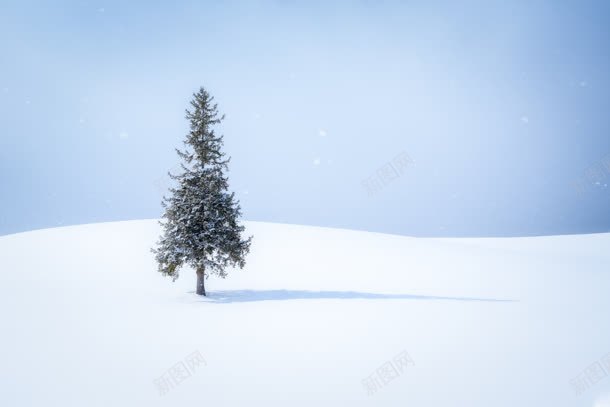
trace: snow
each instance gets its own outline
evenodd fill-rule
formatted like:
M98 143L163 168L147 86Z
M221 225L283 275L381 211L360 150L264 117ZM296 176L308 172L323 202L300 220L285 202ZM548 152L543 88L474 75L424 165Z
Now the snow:
M601 396L596 402L594 405L594 407L610 407L610 394L606 394L606 395Z
M325 228L246 221L246 235L255 234L245 270L232 270L226 280L211 278L206 281L209 298L196 297L193 270L183 270L177 283L158 274L151 251L161 230L154 219L56 228L0 237L1 280L0 285L1 350L0 401L1 406L169 406L184 405L253 406L588 406L605 406L610 388L610 372L577 396L571 381L597 363L602 366L610 349L608 314L610 307L610 234L500 239L444 239L416 238ZM370 395L362 382L394 370L389 382ZM158 385L172 377L179 380L161 396ZM400 354L413 360L398 371Z

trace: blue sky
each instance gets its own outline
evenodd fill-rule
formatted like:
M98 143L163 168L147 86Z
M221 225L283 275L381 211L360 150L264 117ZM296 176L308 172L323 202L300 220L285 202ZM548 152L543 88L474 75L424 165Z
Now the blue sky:
M179 146L188 128L183 114L192 93L203 84L214 96L227 117L222 126L226 152L232 157L230 179L247 220L296 223L422 236L504 236L604 232L610 230L610 51L610 6L601 1L513 1L307 2L63 2L3 1L0 7L0 178L0 234L72 224L160 217L166 171L178 164L174 148ZM404 168L392 167L392 160L401 155L413 160Z

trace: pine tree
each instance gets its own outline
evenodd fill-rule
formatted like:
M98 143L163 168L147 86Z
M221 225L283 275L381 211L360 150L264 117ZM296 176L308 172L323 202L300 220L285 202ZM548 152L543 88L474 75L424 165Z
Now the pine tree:
M213 128L224 119L224 115L219 116L217 106L208 92L202 87L193 96L191 103L192 109L186 111L186 118L190 123L190 130L184 142L185 150L175 149L182 160L182 174L168 174L176 183L176 187L169 189L171 197L164 197L162 204L165 211L161 223L163 232L154 252L158 266L158 271L176 280L179 276L179 268L187 264L196 271L197 279L196 293L206 296L204 279L213 273L225 279L227 266L244 268L245 257L249 251L252 237L242 238L244 227L237 224L241 214L240 206L233 193L228 193L228 180L224 172L228 170L229 160L221 150L223 143L222 136L216 134Z

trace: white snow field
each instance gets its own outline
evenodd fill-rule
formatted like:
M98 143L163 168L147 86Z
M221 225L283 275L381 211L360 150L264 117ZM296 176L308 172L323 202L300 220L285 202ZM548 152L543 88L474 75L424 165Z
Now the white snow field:
M84 225L43 230L0 237L0 301L1 333L0 406L301 406L433 406L446 407L607 406L610 381L610 234L523 238L450 239L414 238L336 229L253 222L244 223L254 239L246 268L231 271L226 281L212 277L205 282L210 298L202 299L194 295L195 273L186 268L176 283L158 274L151 250L161 230L155 220Z

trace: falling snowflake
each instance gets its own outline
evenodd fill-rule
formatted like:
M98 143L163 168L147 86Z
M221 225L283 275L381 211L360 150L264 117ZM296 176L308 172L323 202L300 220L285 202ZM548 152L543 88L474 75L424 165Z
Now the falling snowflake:
M327 135L327 133L324 129L320 129L319 132L319 136L324 137L328 136Z
M315 158L313 161L313 165L315 166L319 166L321 162L320 158Z

